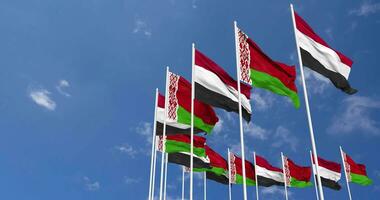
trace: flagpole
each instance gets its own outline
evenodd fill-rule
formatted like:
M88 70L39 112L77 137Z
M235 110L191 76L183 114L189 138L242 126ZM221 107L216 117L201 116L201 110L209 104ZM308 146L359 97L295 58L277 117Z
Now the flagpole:
M167 176L168 160L168 154L165 154L165 171L164 175L165 173L164 180L164 192L163 199L166 200L167 194L166 196L167 182Z
M185 167L182 167L182 200L184 200L184 194L185 190L184 192L185 177Z
M315 168L313 162L312 152L310 149L310 154L311 164L313 173L313 177L315 189L317 200L319 200L319 196L318 191L317 184L315 176L316 175L315 172Z
M254 158L254 166L255 176L256 190L256 200L260 200L259 199L258 184L257 173L256 167L257 169L256 162L256 154L257 153L253 152Z
M281 152L282 165L283 171L284 183L285 195L285 199L288 200L287 185L287 177L286 172L284 159L283 152Z
M168 85L169 77L168 79L169 71L169 67L167 67L166 70L166 77L165 94L165 116L163 124L163 147L161 157L161 166L160 183L160 191L159 200L162 200L163 186L164 167L165 151L166 130L167 113L168 105L168 98L169 100L168 93Z
M232 200L232 196L231 185L231 169L230 164L231 160L230 155L230 151L228 147L228 170L229 176L228 174L229 180L229 200Z
M345 175L347 187L348 192L349 196L349 199L352 200L351 192L350 189L349 182L346 169L346 163L344 158L345 156L343 155L343 151L341 146L339 147L340 149L340 151L343 164Z
M296 26L294 12L293 6L294 5L290 4L292 17L294 32L295 39L296 43L298 57L299 61L299 65L301 74L302 83L303 87L305 104L306 108L307 115L309 128L312 146L313 154L315 158L318 158L314 135L312 122L310 110L309 105L308 97L305 79L304 77L304 73L301 55L298 43L298 41L296 33ZM322 188L321 179L319 174L319 170L317 170L316 170L318 185L321 200L324 200L323 190ZM318 159L315 159L315 163L318 169Z
M244 200L247 200L247 196L246 177L245 158L244 138L243 129L242 113L241 102L241 89L240 82L241 78L240 65L240 56L238 38L237 22L235 20L234 22L235 42L236 63L237 71L237 80L239 108L239 116L240 134L241 150L241 154L243 162L242 168L243 176L243 192Z
M157 156L156 141L156 136L154 141L155 143L154 157L153 170L152 185L152 189L151 200L155 199L154 198L155 189L155 185L156 169Z
M155 155L154 157L155 151L155 147L156 129L156 121L157 113L158 95L158 88L156 88L155 99L154 117L153 127L152 140L151 158L150 174L149 185L149 195L148 199L152 200L152 196L154 185L153 180L153 176L155 175L154 171L153 167L154 169Z
M207 189L206 191L207 187L206 185L207 183L206 177L207 179L206 170L204 173L204 200L208 199L207 198Z
M194 133L194 98L195 94L194 75L195 57L195 45L196 44L192 43L192 68L191 93L191 144L190 167L190 200L193 200L193 157Z

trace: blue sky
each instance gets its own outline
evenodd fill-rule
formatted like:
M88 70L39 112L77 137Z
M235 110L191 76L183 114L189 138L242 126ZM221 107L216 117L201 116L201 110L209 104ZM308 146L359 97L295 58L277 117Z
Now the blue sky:
M150 139L153 116L155 88L164 89L165 66L170 65L173 71L190 79L191 43L235 76L235 62L233 28L233 20L274 59L290 64L297 64L297 59L288 1L252 1L182 0L113 0L67 0L63 1L31 0L0 0L0 198L21 200L68 199L76 200L121 199L145 199L148 191ZM349 82L360 92L353 96L348 96L336 89L326 79L306 70L318 152L320 156L331 160L340 161L339 144L355 159L367 165L369 175L374 181L374 185L369 187L351 186L353 199L376 199L380 194L380 162L377 154L380 140L380 101L379 90L380 80L376 75L379 71L380 2L367 0L349 1L325 1L308 0L293 2L297 10L331 46L341 51L354 60ZM310 140L303 101L300 109L296 111L286 99L256 88L253 92L253 123L246 125L245 137L248 156L252 159L252 150L265 157L272 163L279 166L281 151L301 165L309 165ZM239 151L238 115L218 110L220 122L212 135L208 137L208 144L226 157L228 147ZM172 200L180 197L180 170L178 166L169 165L168 194ZM212 199L227 199L227 187L208 181L208 197ZM290 199L313 199L314 188L304 189L290 189ZM266 199L282 199L282 188L260 189L260 195ZM325 196L329 199L348 199L345 184L341 181L343 188L339 193L325 188ZM196 177L195 185L196 199L202 198L202 182ZM241 186L235 186L233 190L234 199L241 199ZM254 188L249 188L249 198L254 198ZM302 99L302 88L298 79L297 84Z

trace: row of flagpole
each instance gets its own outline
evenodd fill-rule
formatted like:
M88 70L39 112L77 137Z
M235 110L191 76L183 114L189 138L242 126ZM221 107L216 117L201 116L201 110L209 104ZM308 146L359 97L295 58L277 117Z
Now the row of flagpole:
M245 158L244 135L242 115L241 90L240 81L241 83L240 58L239 43L237 22L235 20L234 25L236 64L238 89L239 123L241 150L241 156L244 164L242 165L243 181L243 196L244 200L247 200L246 171L245 166ZM309 129L312 148L310 155L318 158L317 149L314 134L311 112L309 106L308 94L305 79L301 55L298 41L296 33L296 25L293 6L292 3L290 6L297 52L302 83L304 94L304 98ZM194 77L195 55L195 46L193 42L192 47L192 77L191 82L192 86L191 91L191 146L190 161L190 179L189 190L190 200L193 200L193 149L194 127L194 100L195 96ZM156 107L155 109L152 145L151 167L149 189L149 198L154 199L154 192L157 154L155 148L156 116ZM166 200L167 161L167 156L164 149L163 150L161 156L161 163L160 186L159 200ZM324 200L324 196L319 171L320 170L315 170L313 166L313 171L316 175L317 179L314 178L317 199ZM163 138L166 138L166 124L167 114L166 110L168 107L168 95L169 67L166 68L166 78L165 101L165 117L163 123ZM347 175L346 175L346 181L350 200L352 199L349 187ZM232 196L231 191L231 183L229 180L229 199L231 200ZM256 185L256 198L259 199L257 183ZM184 199L184 181L183 179L182 196ZM156 89L156 106L158 99L158 89ZM285 194L287 200L287 195L286 182L285 180ZM318 169L318 159L315 160L316 169ZM204 194L204 198L206 198L206 185L205 183ZM230 155L228 149L228 154L229 164L230 166ZM341 149L342 158L343 160L343 153ZM254 159L255 164L256 166L256 159ZM347 172L344 165L345 173ZM255 178L257 182L257 174ZM203 175L206 179L206 174ZM164 144L162 148L165 148ZM284 177L285 179L285 172Z

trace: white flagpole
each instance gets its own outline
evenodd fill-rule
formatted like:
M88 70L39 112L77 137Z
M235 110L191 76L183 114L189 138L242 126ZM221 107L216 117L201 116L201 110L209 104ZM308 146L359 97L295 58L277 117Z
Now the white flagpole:
M208 199L207 198L207 188L206 183L207 185L207 179L206 181L207 177L206 172L204 172L204 200Z
M163 194L162 196L163 190L163 182L165 157L165 149L166 131L167 112L168 106L168 98L169 100L168 93L168 89L169 77L168 79L169 73L169 67L166 68L166 73L165 98L165 116L163 126L163 147L161 157L161 165L160 184L160 191L159 200L163 200Z
M317 182L315 177L316 173L315 175L315 170L316 170L313 163L312 151L310 151L311 166L312 166L313 177L315 189L317 200L319 200L319 195L318 193Z
M156 141L156 136L155 138L155 142L154 140L155 144L154 157L153 170L152 185L152 189L151 200L155 199L154 198L155 192L155 185L156 169L157 156Z
M193 200L193 153L194 147L193 149L194 141L194 100L195 93L194 76L195 57L195 45L196 44L192 43L192 68L191 93L191 146L190 165L190 200Z
M259 185L257 177L257 172L256 167L257 169L256 160L256 154L257 153L253 152L254 160L254 167L255 175L256 189L256 200L259 200L259 196L258 185Z
M234 21L235 42L235 44L236 62L237 72L237 77L238 91L239 111L239 116L240 134L241 150L241 154L243 162L242 166L243 178L243 192L244 200L247 200L247 196L246 177L245 158L244 138L243 129L242 111L241 104L241 91L240 82L241 78L240 65L240 54L239 49L238 34L237 23L238 22Z
M285 199L288 200L287 187L287 177L286 173L285 164L283 153L282 151L281 154L282 163L283 173L284 183L285 195Z
M232 193L231 188L232 190L231 185L231 168L230 164L231 160L230 155L230 151L228 147L228 169L229 177L228 175L229 179L229 200L232 200Z
M185 178L185 167L182 167L182 200L184 200L184 196L185 188L184 190Z
M349 180L347 175L346 166L345 158L341 145L340 147L340 151L343 165L344 169L346 182L347 186L348 193L349 195L349 199L352 200L352 198L349 184Z
M153 177L155 176L154 166L155 162L155 147L156 129L156 121L157 113L158 95L158 88L156 88L155 99L154 117L153 127L152 140L151 158L150 175L149 191L149 195L148 199L152 200L152 196L154 185L153 181Z
M164 175L165 173L164 180L164 192L163 199L166 200L167 194L166 196L167 182L167 176L168 160L168 154L165 154L165 171Z
M293 6L294 5L290 4L292 17L293 23L294 33L296 44L300 70L301 74L302 83L303 87L305 104L306 108L307 115L309 128L312 146L313 154L315 158L318 158L317 153L317 151L315 142L313 128L310 110L309 106L308 95L304 76L304 72L303 67L301 55L299 47L298 42L296 31L297 31L296 26L294 12ZM319 174L319 170L317 170L316 170L318 185L321 200L324 200L323 189L322 190L321 179ZM318 159L315 159L315 163L318 169Z

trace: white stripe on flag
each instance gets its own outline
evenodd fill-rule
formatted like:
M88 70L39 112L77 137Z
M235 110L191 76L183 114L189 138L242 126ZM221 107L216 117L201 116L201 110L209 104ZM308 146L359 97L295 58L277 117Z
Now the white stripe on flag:
M336 182L340 180L341 176L341 173L336 172L328 169L321 166L318 167L320 176L327 179L332 180ZM315 166L313 163L313 167L315 171Z
M283 173L280 172L267 170L266 168L261 167L257 165L256 166L256 170L257 176L260 176L274 180L278 182L284 183L284 180Z
M300 47L301 48L308 52L317 60L327 69L334 72L341 74L348 80L349 75L351 68L342 62L341 61L337 53L333 50L315 41L306 35L305 35L301 32L297 30L296 29L297 40L298 38L298 43Z

